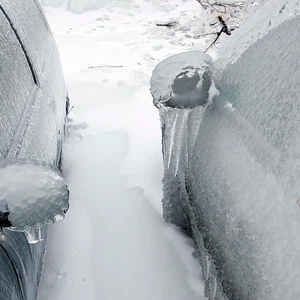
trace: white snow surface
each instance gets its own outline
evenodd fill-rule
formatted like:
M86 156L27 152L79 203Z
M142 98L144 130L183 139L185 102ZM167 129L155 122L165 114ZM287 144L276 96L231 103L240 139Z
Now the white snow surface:
M45 6L49 6L56 7L63 6L67 8L70 11L74 13L82 13L86 11L91 10L99 9L103 7L104 7L112 1L109 0L41 0L41 4Z
M161 207L163 170L161 148L161 132L158 110L153 106L149 88L149 80L154 66L164 58L188 50L205 49L210 41L191 38L196 30L191 31L193 19L198 25L205 14L195 0L154 1L137 1L126 2L78 15L70 12L63 8L46 8L45 10L60 51L71 103L75 107L70 114L71 119L64 151L63 172L70 190L70 209L64 221L53 226L50 232L44 270L37 300L79 300L83 299L96 300L145 300L149 299L164 300L204 299L204 286L198 261L193 256L193 243L177 229L163 221ZM180 24L172 29L156 26L155 22L165 23L172 19Z

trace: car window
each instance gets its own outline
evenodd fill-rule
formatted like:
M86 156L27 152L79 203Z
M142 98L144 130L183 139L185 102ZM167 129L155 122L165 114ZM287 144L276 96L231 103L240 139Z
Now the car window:
M0 7L0 104L0 158L5 157L7 153L21 118L34 88L35 84L33 76L25 54L19 41L9 22Z

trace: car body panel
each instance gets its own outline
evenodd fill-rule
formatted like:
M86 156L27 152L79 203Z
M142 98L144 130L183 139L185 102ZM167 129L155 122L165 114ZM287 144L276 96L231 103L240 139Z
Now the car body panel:
M300 298L300 287L298 283L300 272L300 257L297 252L300 247L300 213L299 209L300 197L300 133L299 129L300 119L299 109L300 89L299 45L300 16L294 16L268 32L245 51L235 63L226 65L224 69L218 70L218 61L215 65L214 80L220 94L209 105L188 110L164 107L160 107L163 132L163 151L168 160L165 164L164 193L164 215L166 219L180 226L192 236L196 244L206 284L206 295L209 299L252 300L296 300Z
M67 93L58 52L54 39L51 33L47 22L44 17L39 2L34 0L21 1L17 0L0 0L0 51L1 55L0 64L0 99L1 103L0 116L0 159L10 158L31 159L43 163L59 166L65 131L67 98ZM48 226L44 225L39 229L39 233L42 237L42 241L35 243L28 243L28 233L12 231L8 228L3 228L0 237L0 299L10 300L32 300L36 298L37 289L41 274L47 238Z

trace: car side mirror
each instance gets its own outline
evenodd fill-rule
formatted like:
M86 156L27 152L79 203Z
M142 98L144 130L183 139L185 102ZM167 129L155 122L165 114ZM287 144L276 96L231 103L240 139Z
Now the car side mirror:
M57 222L63 219L69 207L69 190L59 170L51 166L45 164L41 164L35 161L18 159L2 159L0 162L0 227L6 227L18 231L25 231L30 228Z
M157 108L191 109L199 106L205 106L210 100L214 87L213 78L214 68L211 57L209 55L199 51L190 51L172 56L164 60L157 65L154 70L150 82L151 87L150 90L153 98L154 104Z

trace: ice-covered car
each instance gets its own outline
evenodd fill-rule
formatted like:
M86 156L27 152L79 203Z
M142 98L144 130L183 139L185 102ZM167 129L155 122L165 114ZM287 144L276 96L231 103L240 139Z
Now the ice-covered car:
M66 116L68 108L67 94L58 53L54 40L38 1L32 0L0 0L0 155L0 300L32 300L36 299L38 285L41 275L47 237L48 225L63 218L68 208L69 192L59 170L61 161L62 147L65 132Z
M299 1L289 1L272 1L259 16L255 15L247 26L228 42L230 46L215 63L207 54L194 51L168 58L156 67L151 80L151 90L155 105L159 108L163 132L164 180L164 191L163 206L165 219L179 226L192 236L196 246L206 285L206 295L209 299L224 300L300 300L300 233L300 74L299 52L300 40L298 32L300 28Z

